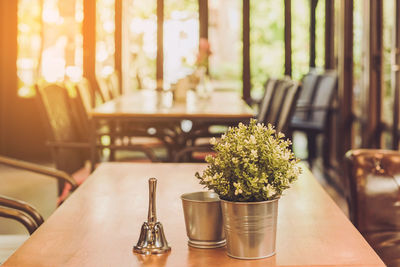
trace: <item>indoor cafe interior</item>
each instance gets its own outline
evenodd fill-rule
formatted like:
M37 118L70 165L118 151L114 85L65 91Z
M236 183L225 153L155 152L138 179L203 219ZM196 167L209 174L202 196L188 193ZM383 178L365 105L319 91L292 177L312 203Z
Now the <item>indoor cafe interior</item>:
M38 0L0 0L0 265L5 266L400 266L400 0ZM268 202L279 200L279 211L274 218L274 232L260 222L265 219L254 203ZM222 232L219 240L196 237L204 229ZM245 214L227 204L236 201L247 208ZM206 198L186 197L191 192L203 192ZM263 251L267 238L274 239L268 253ZM216 222L210 207L215 201L218 210ZM280 172L282 168L291 168L282 179ZM207 205L207 212L195 209L201 205Z

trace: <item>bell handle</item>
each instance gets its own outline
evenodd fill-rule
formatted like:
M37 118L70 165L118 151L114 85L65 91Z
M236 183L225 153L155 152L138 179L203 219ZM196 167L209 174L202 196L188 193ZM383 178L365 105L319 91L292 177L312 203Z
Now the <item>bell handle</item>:
M157 179L155 178L150 178L149 181L149 199L148 218L148 223L150 223L152 224L157 222L156 211L156 191Z

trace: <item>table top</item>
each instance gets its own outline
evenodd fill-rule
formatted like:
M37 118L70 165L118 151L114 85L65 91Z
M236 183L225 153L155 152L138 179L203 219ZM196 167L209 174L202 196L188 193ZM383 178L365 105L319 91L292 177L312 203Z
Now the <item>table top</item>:
M299 180L286 192L279 202L276 256L259 260L240 260L227 257L225 248L213 249L196 249L188 246L180 197L182 193L203 190L194 176L195 171L202 171L206 164L158 163L105 163L100 165L90 177L6 262L4 266L171 266L342 266L385 266L381 260L323 189L308 170L304 168ZM158 178L157 193L157 217L164 227L166 237L172 249L168 254L147 256L135 254L131 251L138 239L141 225L147 219L148 197L148 180L151 176Z
M123 95L113 100L107 102L99 106L90 112L93 118L99 117L103 118L112 117L128 117L145 118L157 116L163 118L212 118L216 117L225 118L239 118L248 119L254 116L253 111L240 96L237 92L229 91L217 91L212 93L209 98L205 99L197 98L194 93L190 91L185 102L172 101L172 92L166 92L158 93L154 90L143 90Z

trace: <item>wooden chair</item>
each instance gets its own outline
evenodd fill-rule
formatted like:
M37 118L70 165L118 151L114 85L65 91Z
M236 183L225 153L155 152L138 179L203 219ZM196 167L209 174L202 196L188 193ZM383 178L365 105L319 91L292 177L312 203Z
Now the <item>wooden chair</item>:
M0 235L0 265L13 253L22 245L29 236L31 234L40 226L43 221L42 217L36 209L32 206L25 202L0 195L0 218L4 218L8 219L13 220L22 224L25 228L28 231L29 235L18 234L14 234Z
M325 162L329 156L329 138L330 134L329 129L329 123L333 113L333 102L337 87L337 76L335 72L328 72L318 75L317 79L313 75L308 76L309 81L305 81L300 98L300 103L296 107L293 118L290 122L290 131L302 131L307 135L308 161L311 166L317 155L317 137L319 134L323 134L324 160Z
M75 98L70 96L65 88L55 84L51 84L42 88L36 87L39 105L41 109L48 135L48 140L47 144L51 147L54 160L57 168L71 174L82 168L88 159L88 152L91 147L90 144L89 119L84 111L84 106L79 97L79 93L75 95ZM153 152L148 148L142 145L130 144L120 144L112 143L108 145L104 145L98 140L96 140L98 152L105 147L111 150L133 150L143 152L151 161L158 161ZM98 136L103 135L100 132Z
M111 100L115 97L113 97L109 82L107 78L105 77L96 77L97 84L96 89L97 87L96 93L99 95L102 102L103 103Z
M122 139L127 140L132 145L140 145L152 150L156 149L165 148L167 149L167 153L170 153L172 143L164 138L167 134L158 132L154 134L149 134L149 129L155 126L146 124L140 125L133 125L128 122L118 122L117 125L113 124L110 125L108 121L102 121L100 128L103 136L107 136L112 139L111 142L115 142L121 144L123 143ZM89 120L89 114L92 109L91 103L93 103L90 88L90 82L86 79L81 79L83 80L76 84L76 99L72 100L76 102L77 110L79 110L81 118L79 119L83 128L87 128ZM113 87L113 91L118 92L118 97L120 91L117 71L115 72L109 77ZM115 160L114 151L110 151L110 160ZM161 129L166 127L158 127Z
M31 234L44 222L43 218L37 210L37 209L25 202L2 195L0 195L0 217L10 219L20 223L25 227L29 234ZM2 164L14 168L40 174L69 184L71 188L70 192L73 192L78 186L76 181L70 176L64 172L44 167L43 166L2 156L0 156L0 164ZM0 237L0 264L20 246L27 238L25 235L8 235ZM59 199L58 204L60 204L66 199Z
M306 111L302 108L311 106L314 95L317 82L320 76L317 72L313 71L304 76L302 80L302 88L296 105L298 108L293 115L293 119L291 120L304 120L308 119L309 112L304 112Z
M64 171L69 174L72 174L84 166L85 162L88 158L86 156L86 152L89 148L88 135L83 133L77 122L77 118L79 117L78 111L72 105L66 88L60 86L55 84L51 84L40 88L36 85L37 98L42 117L46 128L47 136L47 144L51 149L52 155L57 169Z
M0 156L0 164L6 165L15 168L25 170L36 173L40 174L57 179L57 181L68 184L70 187L70 193L74 191L78 187L78 183L74 180L75 179L64 171L56 170L39 165L19 160L8 158L9 157ZM61 204L65 199L58 200L58 204Z
M264 93L262 98L260 99L258 113L257 115L258 119L262 121L268 112L269 107L271 102L272 96L276 87L280 81L277 79L273 78L269 78L264 85Z
M292 114L293 114L297 99L299 95L300 89L300 85L296 82L289 80L285 79L283 80L279 80L272 86L270 90L272 92L267 92L263 100L262 107L258 116L258 121L266 124L270 123L275 126L276 130L282 132L287 133L288 124Z
M347 186L346 197L349 203L350 217L354 224L369 243L388 266L400 266L400 158L400 152L396 151L373 149L357 149L347 152L345 157L347 178L344 182Z
M76 91L77 91L82 102L84 106L87 113L91 111L91 110L95 105L95 101L93 101L92 90L92 88L88 79L84 77L75 85L76 87Z
M0 195L0 217L11 219L15 220L19 222L28 230L29 234L32 234L43 222L43 218L35 208L26 202Z
M122 91L121 89L121 85L119 81L119 76L120 74L116 71L112 72L108 78L108 81L113 98L115 98L121 95Z

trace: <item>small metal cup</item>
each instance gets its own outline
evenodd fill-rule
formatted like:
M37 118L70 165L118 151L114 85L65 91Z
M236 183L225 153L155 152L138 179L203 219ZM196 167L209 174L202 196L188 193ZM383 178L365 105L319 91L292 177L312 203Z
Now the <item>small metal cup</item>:
M188 244L189 246L197 248L215 248L225 246L226 241L223 229L221 206L220 205L220 200L217 194L213 192L196 192L192 193L188 193L181 196L185 220L187 235L189 239Z

